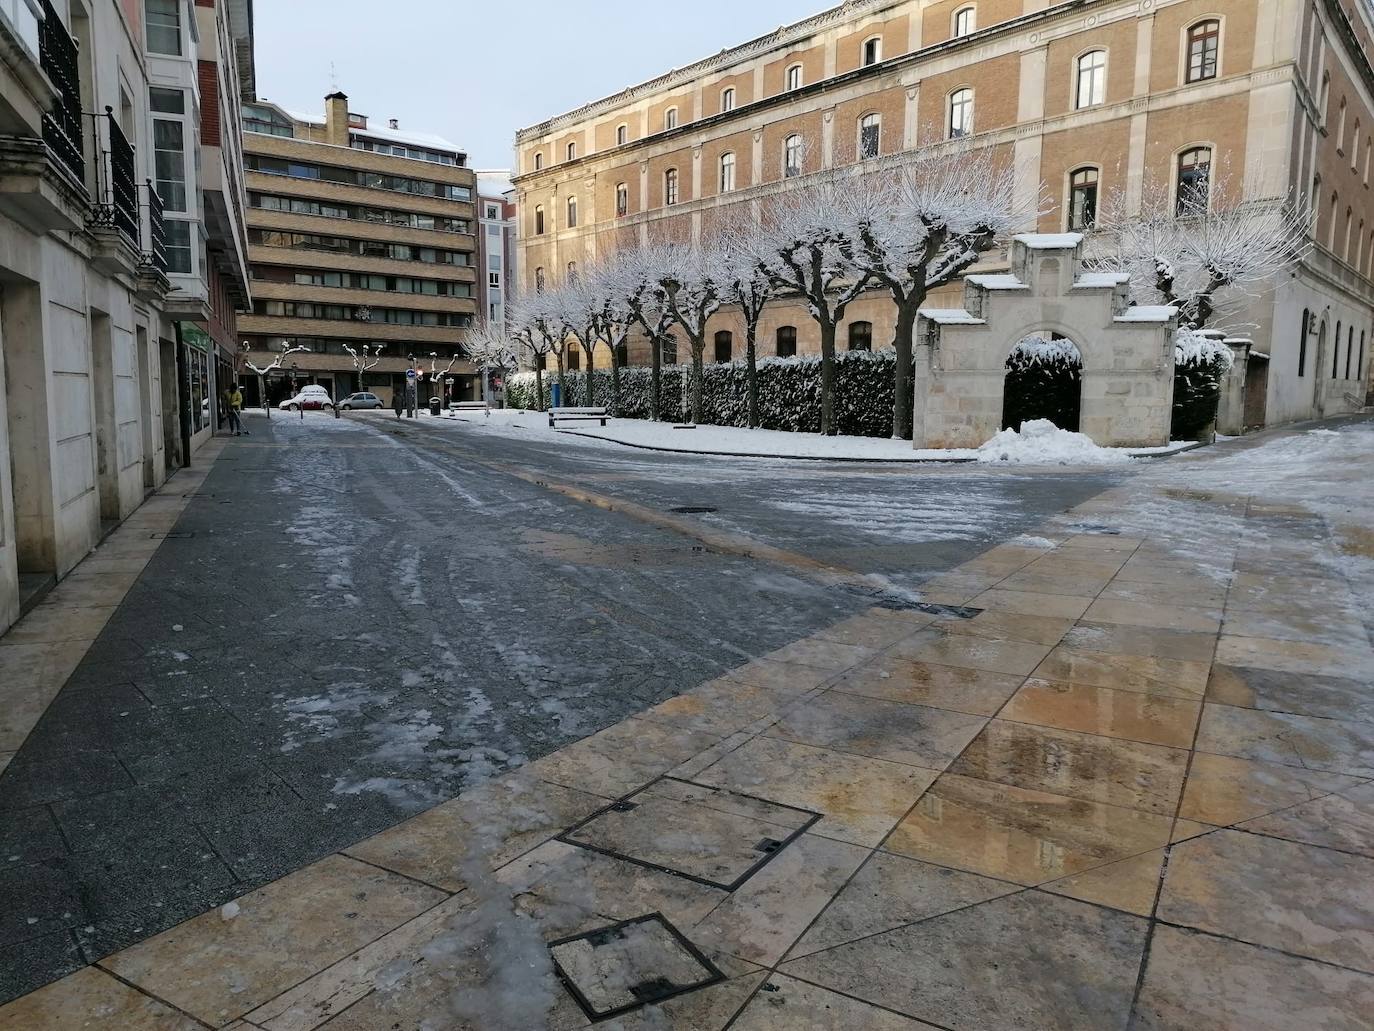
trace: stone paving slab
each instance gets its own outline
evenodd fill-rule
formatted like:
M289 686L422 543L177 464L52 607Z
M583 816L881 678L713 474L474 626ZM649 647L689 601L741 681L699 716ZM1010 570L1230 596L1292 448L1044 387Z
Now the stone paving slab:
M1206 460L1194 459L1181 488L1166 473L1118 488L1045 524L1050 549L1011 547L943 578L939 592L989 600L987 617L900 621L879 609L844 620L351 848L129 949L0 1011L42 1029L85 1007L141 1007L153 1015L284 1031L588 1026L589 1017L554 976L547 943L658 912L722 972L721 981L597 1026L699 1028L1365 1028L1374 994L1374 737L1360 686L1374 679L1369 635L1335 643L1225 633L1235 549L1178 541L1139 514L1159 499L1244 525L1252 504L1244 494L1205 491ZM673 874L676 852L705 867L765 823L768 803L820 814L814 825L777 820L777 855L734 888ZM662 804L600 851L572 844L567 833L596 811L616 812L657 783ZM1283 545L1281 518L1312 535L1301 493L1274 492L1255 513ZM1246 607L1293 586L1278 571L1238 580ZM1340 590L1327 602L1316 588L1300 604L1305 619L1344 618ZM1170 606L1164 586L1186 599L1196 583L1197 605ZM616 857L643 848L648 863ZM1040 612L1037 594L1061 603Z

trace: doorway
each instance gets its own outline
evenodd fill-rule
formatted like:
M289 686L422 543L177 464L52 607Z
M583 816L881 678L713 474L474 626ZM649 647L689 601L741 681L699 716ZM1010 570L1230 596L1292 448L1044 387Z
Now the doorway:
M1073 342L1059 333L1037 333L1022 339L1012 349L1006 361L1002 428L1019 431L1026 421L1047 420L1061 429L1077 433L1080 424L1083 362L1081 352Z
M1243 427L1245 431L1262 428L1266 424L1267 406L1267 392L1270 362L1268 357L1252 350L1249 355L1246 367Z

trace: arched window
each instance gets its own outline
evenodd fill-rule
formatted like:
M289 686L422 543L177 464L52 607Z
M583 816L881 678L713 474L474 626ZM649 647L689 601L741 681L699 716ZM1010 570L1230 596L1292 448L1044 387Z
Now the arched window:
M666 170L664 178L664 202L665 206L677 205L679 198L679 179L678 172L675 168Z
M1361 218L1355 236L1355 247L1356 251L1353 266L1357 272L1363 268L1364 244L1365 235L1364 232L1365 221Z
M1346 120L1348 108L1346 98L1342 97L1338 108L1337 147L1338 151L1344 151L1345 145L1345 140Z
M1307 351L1307 344L1310 327L1311 316L1309 310L1304 309L1302 316L1301 329L1299 342L1298 365L1297 375L1301 379L1305 374Z
M570 370L578 370L580 367L580 355L576 345L568 344L566 350L566 367Z
M613 352L615 363L622 368L628 365L628 345L624 342L622 342L615 347Z
M566 149L566 156L568 161L572 161L576 159L577 155L577 146L576 142L568 142Z
M1176 214L1184 215L1206 211L1209 205L1209 180L1212 151L1206 147L1196 147L1183 152L1178 158L1176 184Z
M1347 345L1345 367L1345 379L1349 380L1351 376L1354 353L1354 328L1352 324L1348 329Z
M719 173L719 192L724 193L732 192L736 187L736 159L734 154L732 152L721 155Z
M948 102L948 138L953 139L970 135L973 130L974 104L974 94L972 88L961 88L951 93Z
M959 38L971 34L976 29L976 8L971 5L959 9L953 14L952 25L952 38Z
M1330 83L1330 75L1327 71L1323 76L1321 88L1319 110L1322 128L1327 127L1328 123Z
M578 274L578 267L576 261L568 261L566 268L566 282L573 284L577 282Z
M1194 24L1188 31L1188 57L1186 82L1191 83L1215 78L1218 73L1220 22L1212 18Z
M721 92L720 109L723 112L733 111L736 103L736 90L732 87L728 87Z
M1327 249L1334 252L1335 248L1336 235L1338 215L1338 193L1333 192L1330 203L1330 215L1327 238Z
M1353 172L1358 172L1360 152L1360 144L1361 122L1357 116L1353 124L1350 149L1351 159L1350 167Z
M862 63L864 67L878 64L882 59L882 36L874 36L864 42L862 52Z
M1309 200L1311 224L1309 228L1311 235L1315 238L1320 217L1321 199L1321 176L1318 174L1314 176L1311 194Z
M543 156L542 152L536 152L534 155L534 170L539 172L543 167Z
M1342 327L1342 323L1339 320L1336 325L1335 333L1333 339L1333 346L1332 351L1333 357L1333 361L1331 377L1334 380L1338 378L1339 366L1339 345Z
M785 76L785 90L790 92L801 88L803 84L803 66L800 64L793 64L786 69Z
M1075 108L1082 109L1105 103L1106 87L1106 51L1096 50L1083 54L1078 58L1075 94Z
M670 107L665 111L664 118L664 127L665 131L672 130L676 128L678 124L678 109L675 107Z
M1355 372L1355 378L1362 381L1364 377L1363 371L1366 336L1366 330L1361 329L1359 348L1357 362Z
M881 119L877 113L870 113L860 119L858 125L858 153L861 160L875 158L880 154L881 140Z
M628 213L629 200L628 183L621 182L617 184L615 191L616 214L620 217L625 217Z
M1319 365L1322 353L1325 347L1325 343L1327 335L1327 322L1323 320L1318 331L1317 354L1314 360L1314 377L1320 378L1321 372Z
M566 228L572 228L576 227L578 223L578 204L576 196L570 196L567 201L567 209Z
M1070 174L1068 230L1079 231L1090 229L1095 223L1098 202L1099 176L1098 169L1091 167L1085 167L1076 170Z
M535 270L535 284L537 293L542 293L546 284L546 276L544 267L537 267Z
M1342 248L1342 255L1344 260L1349 264L1351 256L1351 245L1353 221L1353 212L1352 208L1348 206L1346 211L1344 241Z
M726 363L731 361L733 357L733 337L731 331L717 331L714 337L714 346L715 362L720 363Z
M797 354L797 335L795 327L789 326L778 327L776 334L776 353L778 357L791 357Z
M848 329L848 350L853 351L872 351L872 323L865 321L851 322Z
M804 143L803 138L799 133L787 137L784 147L783 176L787 178L798 176L802 174L804 162Z
M1374 138L1367 137L1365 142L1364 151L1364 159L1363 180L1365 185L1368 185L1370 180L1371 154L1371 150L1374 149Z
M616 142L617 146L624 146L628 141L628 126L623 124L616 127Z
M543 235L546 229L545 222L545 212L542 204L535 207L534 220L534 227L535 235Z

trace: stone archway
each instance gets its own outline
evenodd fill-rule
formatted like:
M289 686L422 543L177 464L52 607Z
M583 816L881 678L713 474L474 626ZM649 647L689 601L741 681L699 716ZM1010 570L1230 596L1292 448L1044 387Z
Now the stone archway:
M1047 330L1026 336L1013 347L1007 358L1003 395L1002 429L1019 430L1025 421L1046 420L1062 429L1074 432L1079 431L1082 402L1083 353L1076 343L1062 333Z

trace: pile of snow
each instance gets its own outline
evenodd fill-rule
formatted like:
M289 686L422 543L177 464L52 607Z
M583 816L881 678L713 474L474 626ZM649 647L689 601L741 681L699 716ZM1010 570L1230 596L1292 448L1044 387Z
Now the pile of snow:
M978 449L977 461L981 463L1045 464L1120 464L1132 461L1129 454L1122 450L1099 447L1086 435L1061 429L1048 420L1033 420L1023 423L1020 433L1010 429L1002 431Z

